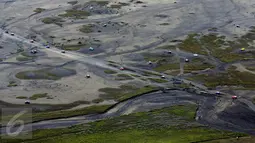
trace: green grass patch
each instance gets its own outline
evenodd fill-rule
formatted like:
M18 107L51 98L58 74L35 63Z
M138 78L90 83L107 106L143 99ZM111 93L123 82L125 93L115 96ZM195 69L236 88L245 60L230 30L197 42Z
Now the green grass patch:
M16 99L27 99L27 97L23 96L17 96Z
M108 108L113 105L93 105L95 106L91 106L80 109L74 110L65 110L59 111L43 112L33 114L33 121L39 121L52 119L59 118L63 118L77 116L83 115L94 114L102 113L108 109Z
M67 13L58 15L61 17L69 18L80 19L88 18L86 17L90 16L90 13L86 11L78 10L70 9L72 10L68 10L64 11Z
M100 92L104 92L102 93L104 94L100 95L103 99L114 99L120 101L124 100L128 98L136 96L149 92L153 91L157 89L156 87L149 86L141 87L143 88L138 88L133 86L127 85L123 85L118 88L105 88L99 89Z
M170 57L171 56L162 54L160 55L148 53L145 53L143 54L144 60L153 62L164 61L170 58Z
M213 88L217 86L223 86L227 85L228 86L241 86L247 88L254 88L255 86L255 75L248 72L241 72L237 71L234 69L228 69L227 72L214 74L205 74L195 75L189 78L192 80L200 81L204 83L207 87L209 87Z
M251 71L255 71L255 67L246 67L246 69Z
M116 9L121 9L122 5L118 4L113 4L109 7Z
M170 71L166 71L165 74L172 75L172 76L176 76L180 74L180 70L168 70Z
M8 85L8 87L14 87L18 86L16 82L14 81L10 81Z
M155 78L148 78L150 81L158 83L164 83L169 82L167 80Z
M104 101L103 99L100 98L92 100L92 103L100 103Z
M26 61L33 60L33 57L29 57L25 56L27 57L23 56L19 56L15 58L17 59L15 60L20 61Z
M63 20L59 17L45 17L47 18L43 18L42 21L43 23L48 24L54 24L59 26L62 27L61 21L62 22L64 22L64 20Z
M195 34L190 34L183 42L178 45L178 46L181 50L188 51L188 52L200 54L205 55L207 54L205 50L203 48L199 42L198 38L197 40L197 35Z
M36 13L40 13L46 10L47 9L41 8L37 8L33 11Z
M142 88L140 88L129 93L123 94L118 98L118 101L122 101L132 97L138 96L152 91L154 91L158 88L151 86L146 86Z
M35 94L28 98L31 100L36 100L40 98L49 98L49 97L48 93L38 93L40 94Z
M162 72L168 70L173 70L180 69L180 67L179 63L173 63L169 64L163 64L159 66L158 66L155 68L153 69L158 72Z
M189 72L194 71L204 70L208 68L213 69L211 68L215 68L215 66L209 63L204 61L204 59L199 58L195 58L190 62L185 64L184 67L185 72Z
M14 143L19 142L24 142L59 143L76 143L80 142L93 143L139 143L143 142L150 143L182 143L199 142L218 139L228 138L232 138L238 136L245 136L245 134L219 130L203 127L197 124L189 125L189 123L194 122L190 119L193 118L196 111L196 106L188 104L190 105L178 106L174 106L161 109L154 110L149 112L142 112L113 118L94 122L61 129L48 129L40 130L33 132L33 138L26 140L11 140L7 140L3 138L2 143L10 142Z
M162 76L160 74L152 72L147 71L143 71L142 75L145 76Z
M87 45L85 44L80 44L82 45L78 44L80 45L64 45L63 48L64 50L71 51L75 51L79 50L85 46Z
M66 118L70 117L86 115L91 114L99 114L105 112L108 108L112 106L113 105L95 105L91 106L79 109L73 110L67 110L51 111L43 112L33 113L32 116L32 121L35 122L47 120L62 118ZM25 113L24 118L30 118L31 116L30 114L26 114ZM18 99L27 99L27 97L19 96L20 97L15 97ZM29 122L24 121L27 123Z
M135 74L131 74L131 76L136 77L142 77L140 76Z
M109 1L100 1L92 0L94 1L90 1L97 4L101 6L105 6L109 4Z
M116 74L118 72L111 70L105 70L104 73L109 74Z
M130 80L134 79L134 78L127 74L118 74L116 78L114 79L117 80Z
M211 141L207 141L203 143L254 143L255 138L254 136L250 136L248 137L244 137L236 138L236 137L225 139L214 139Z
M66 3L69 3L67 4L74 5L78 3L78 1L70 1Z
M16 74L16 78L26 80L32 80L30 79L39 80L57 80L63 78L61 77L65 77L70 76L76 74L76 71L71 69L63 68L46 68L44 69L37 70L31 71L23 71Z
M44 79L53 80L57 80L61 78L56 75L48 72L46 72L43 70L39 70L37 71L26 71L20 72L15 75L16 77L16 78L25 80L34 79ZM32 75L34 76L30 76L30 74Z
M88 25L84 25L81 27L80 27L79 31L85 33L89 33L93 32L93 29L94 25L90 24Z
M162 23L158 25L165 26L170 25L170 23Z

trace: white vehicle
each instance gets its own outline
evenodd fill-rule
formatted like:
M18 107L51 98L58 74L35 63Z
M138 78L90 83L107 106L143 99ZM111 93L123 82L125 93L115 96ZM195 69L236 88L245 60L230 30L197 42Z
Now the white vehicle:
M65 53L65 50L62 50L61 53Z
M26 99L25 104L30 104L30 102L31 101L27 100Z
M104 24L103 27L107 27L107 24Z
M88 74L87 73L86 78L90 78L90 75Z
M93 7L91 5L90 10L93 10Z
M185 62L189 62L189 58L188 60L186 57Z
M90 46L89 50L92 51L95 49L91 47Z
M170 50L166 52L169 54L171 54L173 52Z
M34 43L34 40L30 40L31 43Z
M166 77L163 75L160 77L164 79Z
M11 33L11 36L14 36L14 33Z
M37 50L31 50L30 52L33 54L37 53Z
M193 54L194 57L198 57L198 54Z
M151 60L150 62L149 60L148 64L152 64Z
M215 92L217 93L215 94L220 95L220 92L218 91Z

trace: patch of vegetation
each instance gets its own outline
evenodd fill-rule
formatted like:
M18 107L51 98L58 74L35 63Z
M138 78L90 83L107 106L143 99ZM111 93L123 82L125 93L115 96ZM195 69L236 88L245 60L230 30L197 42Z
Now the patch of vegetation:
M47 18L43 18L42 21L43 23L48 24L54 24L59 26L62 27L62 23L60 23L65 21L63 20L59 17L45 17Z
M10 81L8 87L14 87L18 86L16 82L14 81Z
M192 61L184 65L184 69L186 73L188 73L192 71L195 71L204 70L208 68L213 69L211 68L215 68L215 66L205 61L203 60L205 59L199 58L195 58L193 59L192 60Z
M105 6L109 4L109 1L96 1L92 0L94 1L90 1L97 4L101 6Z
M158 83L164 83L169 82L167 80L155 78L148 78L150 81Z
M130 76L131 75L123 74L118 74L116 78L114 79L119 80L132 80L134 78Z
M253 143L255 139L255 137L253 136L249 136L251 137L244 137L234 138L236 137L225 139L216 139L209 141L203 142L206 143Z
M168 55L161 54L161 55L146 53L144 54L143 55L145 60L147 61L156 62L160 61L167 60L167 58L171 57Z
M90 13L86 11L78 10L70 9L72 10L68 10L64 11L67 13L58 15L61 17L71 18L80 19L88 18L86 17L90 16Z
M2 143L10 142L15 143L20 142L24 142L59 143L76 143L80 142L93 143L120 143L125 142L140 143L145 141L148 143L177 143L200 142L226 138L232 138L238 136L245 136L245 134L219 130L214 129L210 129L197 124L192 125L191 116L195 114L196 110L196 105L186 105L184 106L176 106L159 109L148 112L142 112L113 118L94 122L62 129L48 129L40 130L33 132L33 138L26 140L19 139L13 140L5 140L3 137Z
M78 3L78 1L70 1L66 3L73 5L74 5Z
M65 118L79 116L91 114L99 114L104 112L108 110L107 109L111 107L113 105L95 105L87 107L81 109L71 110L65 110L51 111L43 112L33 113L32 115L32 121L35 122L47 120L62 118ZM19 96L21 97L16 97L19 99L27 99L27 97ZM28 117L30 118L31 116L30 114L24 114L25 118ZM29 122L24 121L27 123Z
M27 99L27 97L23 96L17 96L16 99Z
M170 70L163 73L170 75L175 76L176 76L180 74L180 70Z
M168 23L162 23L158 25L164 26L171 25Z
M127 99L131 97L137 96L145 93L153 91L157 89L156 87L149 86L141 87L143 88L138 88L133 86L127 85L123 85L118 88L105 88L99 89L99 91L105 93L99 96L104 99L114 99L120 101Z
M164 45L166 46L161 46L157 48L159 49L166 49L171 50L176 49L176 45Z
M118 100L118 101L122 101L128 99L132 97L134 97L145 94L146 93L153 92L151 91L155 91L158 89L156 87L150 86L145 86L145 87L137 89L138 90L135 90L132 92L124 94L122 94Z
M129 6L130 4L129 3L119 2L120 5L125 6Z
M231 62L239 60L250 59L255 58L255 54L253 53L245 52L239 53L241 52L235 52L239 49L243 47L249 47L249 42L252 42L252 38L255 38L255 32L249 32L249 33L238 38L237 40L233 41L227 41L225 36L221 36L214 33L209 34L205 35L192 34L187 37L183 42L177 45L179 48L185 51L204 55L211 55L219 59L224 62Z
M80 44L78 45L65 45L61 48L63 48L63 50L70 51L75 51L79 50L85 46L87 45L85 44Z
M67 69L63 68L59 69L61 71L57 71L59 70L55 68L47 68L45 69L38 70L32 71L24 71L20 72L15 75L16 77L17 78L27 80L33 79L38 80L57 80L62 78L63 77L70 76L76 74L76 71L71 69Z
M160 74L147 71L143 71L142 75L145 76L162 76Z
M197 38L198 35L196 34L190 34L183 42L178 45L178 46L181 50L188 51L188 52L200 54L205 55L207 54L205 50L204 50L199 42L199 40Z
M93 29L91 29L95 26L91 24L87 25L83 25L79 30L81 32L85 33L89 33L93 32Z
M40 98L48 98L49 97L48 93L38 93L40 94L35 94L28 98L31 100L36 100Z
M135 74L131 74L131 76L136 77L142 77L140 76Z
M158 66L155 68L153 69L158 72L162 72L167 70L171 70L180 69L180 67L179 63L173 63L169 64L165 64Z
M33 60L33 57L21 56L16 57L16 60L19 61L26 61Z
M92 103L100 103L104 101L103 99L100 98L92 100Z
M250 67L246 67L246 69L251 71L255 71L255 67L252 67L248 66Z
M57 111L45 112L41 112L33 114L33 121L39 121L49 119L63 118L76 116L92 114L97 114L105 112L111 105L102 105L98 106L94 105L95 106L91 106L80 109L74 110L67 110Z
M40 13L46 10L47 9L41 8L37 8L33 11L36 13Z
M118 4L113 4L109 7L116 9L121 9L122 5Z
M248 72L240 72L232 68L230 68L225 72L214 74L205 74L195 75L189 78L192 80L200 81L204 83L207 87L213 88L217 86L242 86L246 88L254 88L255 86L255 75Z
M111 70L105 70L104 73L109 74L116 74L118 72Z

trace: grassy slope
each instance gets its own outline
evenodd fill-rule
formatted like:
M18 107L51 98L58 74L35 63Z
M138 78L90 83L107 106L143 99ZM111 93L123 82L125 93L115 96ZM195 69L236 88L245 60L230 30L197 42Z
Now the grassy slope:
M114 99L118 101L122 101L132 97L138 96L142 94L148 93L149 92L154 91L158 88L150 86L146 86L141 88L139 88L132 86L127 85L123 85L118 88L103 88L98 91L103 92L102 96L101 94L100 96L105 99Z
M91 114L103 113L104 112L110 107L113 105L93 105L95 106L91 106L80 109L74 110L69 110L55 111L45 112L33 113L32 116L32 121L35 122L46 120L61 118L71 117L75 116ZM31 118L31 115L28 115L28 114L24 116L24 119L29 118ZM5 117L1 118L3 119L7 119L13 117L7 116Z
M255 75L247 72L241 72L237 71L234 69L230 68L224 73L220 73L216 75L208 75L204 74L192 76L190 79L193 80L204 82L204 84L208 87L225 86L223 85L234 86L242 86L246 88L251 88L255 87Z
M186 143L217 139L228 138L243 135L243 134L229 132L210 129L201 126L193 122L195 114L196 109L196 105L186 105L182 106L178 105L180 106L169 107L148 112L144 112L136 113L130 115L122 116L114 118L90 123L83 125L79 125L68 128L62 129L55 129L43 130L35 131L33 135L33 139L29 141L36 143L38 142L43 143L88 143ZM12 140L13 143L21 141L19 140ZM1 141L5 143L6 139ZM29 140L24 141L28 142Z

